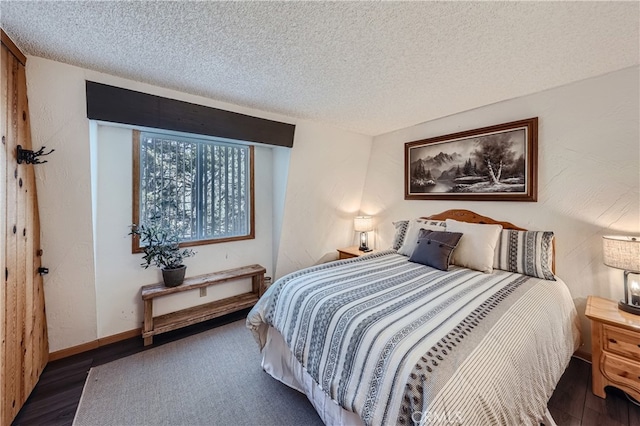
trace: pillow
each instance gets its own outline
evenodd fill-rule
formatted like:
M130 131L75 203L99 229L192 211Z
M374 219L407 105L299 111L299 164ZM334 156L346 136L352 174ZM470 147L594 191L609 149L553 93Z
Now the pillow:
M416 246L420 229L427 229L437 231L445 231L445 222L441 221L435 221L424 219L414 219L409 222L403 243L398 250L398 253L406 256L411 256Z
M553 253L553 247L552 243L554 236L554 232L544 231L529 231L503 230L496 246L493 267L499 269L511 272L515 272L534 277L555 281L554 275L552 271Z
M397 250L401 247L404 240L409 222L407 219L402 221L397 221L392 223L396 229L392 245L392 249Z
M450 219L446 219L446 225L447 231L454 232L459 232L463 234L456 249L455 250L451 262L456 265L465 267L487 273L491 273L493 269L495 247L502 229L501 225L480 224L461 222Z
M440 270L447 271L449 266L451 256L459 241L462 236L462 233L435 231L421 229L419 235L416 247L408 261L422 264L433 267Z

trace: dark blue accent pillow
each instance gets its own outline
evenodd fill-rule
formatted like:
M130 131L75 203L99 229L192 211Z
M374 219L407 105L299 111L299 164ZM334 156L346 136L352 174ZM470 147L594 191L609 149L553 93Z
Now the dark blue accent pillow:
M447 272L453 250L457 247L459 241L463 234L456 232L446 232L421 229L420 232L417 245L409 261L422 264L433 267Z

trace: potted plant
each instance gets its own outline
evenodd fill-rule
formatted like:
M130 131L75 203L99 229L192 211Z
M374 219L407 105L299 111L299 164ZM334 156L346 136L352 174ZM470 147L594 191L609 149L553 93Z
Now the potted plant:
M179 246L180 238L178 233L174 230L170 228L157 225L139 225L133 224L129 235L134 235L138 236L144 253L142 267L147 268L152 265L162 268L163 279L166 287L174 287L182 284L186 271L186 267L183 263L183 259L195 255L194 251L190 249L181 249Z

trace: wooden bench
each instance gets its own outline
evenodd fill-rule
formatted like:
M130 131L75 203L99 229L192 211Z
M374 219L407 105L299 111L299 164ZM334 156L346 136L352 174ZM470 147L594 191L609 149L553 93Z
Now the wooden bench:
M141 295L144 305L144 320L142 334L145 346L153 344L153 336L240 310L253 306L264 292L264 275L267 271L262 265L255 264L253 265L186 278L183 284L176 287L166 287L161 283L142 286ZM195 306L154 317L153 312L153 299L196 289L203 288L222 283L243 278L252 278L252 291L208 303Z

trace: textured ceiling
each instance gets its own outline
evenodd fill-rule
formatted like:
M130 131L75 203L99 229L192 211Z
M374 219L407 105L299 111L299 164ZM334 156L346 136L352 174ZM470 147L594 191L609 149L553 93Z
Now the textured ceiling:
M321 121L364 134L375 135L499 101L516 97L639 64L640 3L636 2L211 2L18 2L0 1L0 24L25 53L226 102L300 118Z

